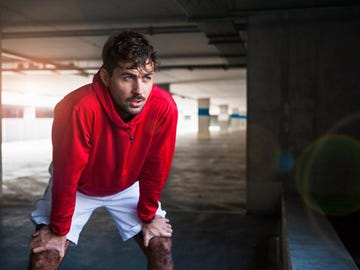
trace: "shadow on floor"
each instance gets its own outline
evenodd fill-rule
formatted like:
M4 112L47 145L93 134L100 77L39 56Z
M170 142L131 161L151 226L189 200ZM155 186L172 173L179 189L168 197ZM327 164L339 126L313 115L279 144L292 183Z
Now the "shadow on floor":
M239 214L170 212L168 216L171 220L175 230L173 238L173 251L176 269L205 269L209 270L252 269L267 269L267 240L272 236L275 229L275 223L272 217L255 217ZM146 261L135 241L130 240L123 243L115 227L105 209L97 209L82 233L78 246L70 248L68 253L63 262L61 269L88 269L112 270L117 269L146 269ZM0 247L0 261L1 269L16 270L26 269L28 254L28 243L33 227L27 217L32 208L28 205L2 205L0 209L1 226L0 231L1 242Z

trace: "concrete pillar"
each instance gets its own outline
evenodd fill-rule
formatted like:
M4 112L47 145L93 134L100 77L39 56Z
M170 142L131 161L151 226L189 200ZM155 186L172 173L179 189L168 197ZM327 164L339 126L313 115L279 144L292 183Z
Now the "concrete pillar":
M228 114L229 106L227 105L221 105L219 106L220 112L218 116L218 123L220 128L220 132L223 133L224 133L228 132L229 126L229 112Z
M241 122L240 116L240 112L238 108L232 108L232 112L230 116L230 126L231 130L239 130L240 128L240 120Z
M246 129L247 125L247 114L244 110L242 113L241 111L239 115L240 121L240 129Z
M208 98L200 98L202 99L198 99L198 137L202 139L205 139L210 138L209 125L210 127L210 113L209 115L210 99Z
M233 117L236 117L237 121L238 128L243 130L246 129L246 125L247 119L246 111L240 111Z
M38 135L38 130L36 120L36 110L34 106L26 106L25 108L24 106L23 120L24 138L25 140L38 138L37 137Z
M231 130L237 130L242 129L242 130L246 129L246 126L247 116L245 111L241 111L237 108L233 108L230 117L230 126Z
M25 107L24 108L23 117L24 121L26 119L31 119L31 120L36 118L36 111L34 106L27 106Z

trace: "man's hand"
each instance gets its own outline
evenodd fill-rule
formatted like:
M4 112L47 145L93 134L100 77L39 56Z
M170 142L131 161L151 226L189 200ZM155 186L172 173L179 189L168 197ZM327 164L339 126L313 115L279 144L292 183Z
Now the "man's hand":
M144 239L144 247L148 247L149 243L152 238L157 236L164 237L171 237L172 235L172 227L168 219L164 218L160 216L156 216L152 223L148 223L150 224L144 223L142 223L142 231Z
M33 233L32 236L33 238L30 243L30 249L31 249L33 253L37 253L48 250L58 250L60 258L64 257L67 246L67 241L66 236L60 236L55 234L50 230L49 226L44 226L39 230Z

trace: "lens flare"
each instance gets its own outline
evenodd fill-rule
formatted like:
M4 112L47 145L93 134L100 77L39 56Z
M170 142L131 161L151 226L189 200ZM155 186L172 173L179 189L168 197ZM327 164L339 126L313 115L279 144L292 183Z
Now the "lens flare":
M360 143L352 137L334 134L336 135L327 135L311 144L303 153L298 160L296 170L296 183L299 191L307 204L316 210L327 215L345 215L360 209Z

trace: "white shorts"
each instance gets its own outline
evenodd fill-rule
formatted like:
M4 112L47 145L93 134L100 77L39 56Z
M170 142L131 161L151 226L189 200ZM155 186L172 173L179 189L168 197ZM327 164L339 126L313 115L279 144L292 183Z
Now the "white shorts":
M83 228L89 219L94 210L100 207L105 207L111 216L115 223L124 242L125 241L139 233L141 230L141 222L137 214L137 207L139 196L139 183L137 182L128 188L114 195L102 197L98 197L88 196L79 192L76 193L76 203L69 233L67 235L67 239L76 245L78 242L79 236ZM50 178L49 184L45 192L44 197L36 202L36 209L31 214L32 221L37 224L50 224L51 196L51 188L52 182ZM165 217L166 213L161 207L161 203L159 201L159 207L156 214Z

